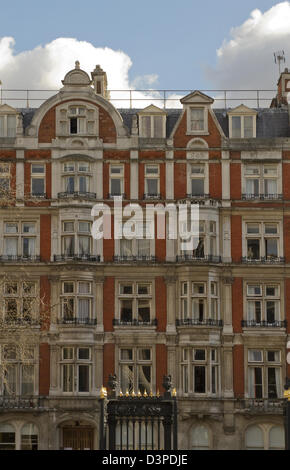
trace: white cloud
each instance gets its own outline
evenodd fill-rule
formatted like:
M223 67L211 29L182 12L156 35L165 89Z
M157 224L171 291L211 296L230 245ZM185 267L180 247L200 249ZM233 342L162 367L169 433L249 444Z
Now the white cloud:
M124 90L140 88L147 89L152 87L158 80L158 75L154 74L138 77L130 83L129 78L129 70L132 65L130 57L121 50L113 50L107 47L102 48L85 41L80 41L74 38L58 38L47 44L38 46L31 50L18 53L14 52L15 40L11 37L2 37L0 41L0 77L3 89L3 102L7 102L13 106L25 106L27 101L8 101L7 98L24 97L24 93L15 92L11 93L5 92L5 89L34 89L57 90L62 87L61 81L67 72L73 68L76 60L80 61L81 68L89 73L99 64L107 72L109 90ZM131 104L135 107L145 107L151 103L151 98L159 99L159 95L147 94L136 92L132 96L139 99ZM112 93L110 97L114 99L113 104L119 107L129 107L129 93ZM38 106L41 101L32 101L40 94L30 93L30 106ZM160 106L161 102L154 100L155 105ZM120 98L126 98L128 101L121 101ZM52 94L45 94L46 98Z
M220 89L276 89L277 80L279 75L278 67L274 62L274 58L273 53L280 50L285 50L286 64L282 63L282 69L290 63L290 2L287 1L277 4L264 13L257 9L252 11L249 18L241 25L231 29L231 39L224 41L222 45L217 51L217 65L214 67L208 67L206 71L207 78L211 80L214 86ZM265 93L261 96L272 96L274 93Z

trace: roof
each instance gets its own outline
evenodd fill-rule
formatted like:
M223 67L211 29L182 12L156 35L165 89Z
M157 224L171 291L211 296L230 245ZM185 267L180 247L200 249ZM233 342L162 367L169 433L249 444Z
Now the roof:
M290 124L288 110L287 106L282 108L263 108L255 109L257 112L257 138L267 138L290 137ZM169 137L176 123L182 112L182 109L166 109L167 118L166 121L166 137ZM228 118L227 114L229 109L214 108L213 111L225 135L228 137L229 133L228 126ZM133 115L138 115L138 112L143 110L136 108L132 109L118 109L125 125L131 133ZM27 128L31 123L33 116L37 109L35 108L21 108L17 110L23 114L23 122L24 128Z

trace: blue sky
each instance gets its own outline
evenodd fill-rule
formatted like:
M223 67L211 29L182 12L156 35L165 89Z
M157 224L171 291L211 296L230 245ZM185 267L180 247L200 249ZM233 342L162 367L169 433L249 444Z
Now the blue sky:
M27 2L14 0L13 2L3 2L1 6L1 28L0 37L13 37L15 42L13 55L16 55L23 51L30 51L39 45L43 46L60 37L75 38L80 41L86 41L98 48L108 47L116 51L121 50L130 57L132 64L128 69L129 82L141 85L145 82L135 77L147 75L158 75L158 79L154 82L154 88L179 89L204 89L223 85L223 82L215 79L215 68L222 74L220 59L217 59L217 49L221 47L224 41L228 43L231 37L231 28L243 25L254 9L259 9L262 14L278 3L272 0L244 0L240 2L229 0L205 0L201 1L185 0L148 0L144 2L129 0L109 0L105 1L91 0L84 2L72 0L51 0L47 2L31 0ZM274 69L272 53L277 47L286 47L285 34L273 42L273 51L269 50L269 70ZM238 49L234 63L238 63ZM0 80L1 78L1 56L0 58ZM83 57L75 57L82 62ZM223 55L224 65L227 56Z

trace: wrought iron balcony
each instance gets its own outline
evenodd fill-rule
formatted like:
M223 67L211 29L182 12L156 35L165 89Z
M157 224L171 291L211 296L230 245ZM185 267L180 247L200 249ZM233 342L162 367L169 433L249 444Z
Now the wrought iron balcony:
M274 264L285 263L285 257L266 257L254 258L242 257L241 260L242 263L251 264Z
M82 317L62 317L64 318L59 318L57 321L58 324L81 325L87 325L92 326L97 324L97 320L93 318L86 317L80 318Z
M176 319L176 326L206 326L223 327L223 322L222 320L208 319L203 320L195 319Z
M184 255L180 255L176 256L176 261L179 262L186 262L190 261L198 263L221 263L221 257L219 256L211 255L201 256L197 257L192 254L182 254Z
M187 198L192 199L206 199L210 198L210 195L208 194L202 193L198 194L194 194L190 193L186 195Z
M243 193L242 196L242 200L282 200L283 198L283 194L279 194L275 193L271 194L259 194Z
M143 255L129 256L119 255L121 256L115 256L113 257L113 261L118 263L119 262L156 262L157 258L155 256L147 255L141 256Z
M153 326L157 326L157 319L153 319L146 322L147 321L140 321L136 319L132 319L128 321L126 321L114 318L113 321L113 326Z
M74 192L59 192L58 194L58 198L61 199L75 198L75 199L79 198L90 199L96 199L96 193L92 192L88 192L76 191Z
M21 314L17 315L19 314L14 315L13 313L9 314L9 313L4 316L4 322L6 325L15 326L22 326L26 327L35 326L39 326L40 324L40 320L36 318L32 318L28 316L22 316Z
M241 326L245 328L249 327L252 328L286 328L287 326L287 320L270 322L268 321L262 321L258 322L254 320L242 320L241 322Z
M114 199L115 197L121 199L119 198L126 199L126 195L125 193L117 194L108 193L108 194L107 198L110 199Z
M143 195L143 199L150 200L156 200L161 199L161 194L159 193L154 194L144 193Z
M100 262L100 257L99 255L81 254L62 254L60 255L54 255L54 261L81 261L96 262Z
M20 409L18 410L31 409L42 408L43 406L43 398L41 397L29 396L0 396L0 408L5 409L11 409L15 410Z
M31 192L30 197L33 198L48 199L47 194L45 193L32 193Z
M5 262L39 262L40 260L40 256L32 255L22 256L24 255L1 255L0 257L0 261Z

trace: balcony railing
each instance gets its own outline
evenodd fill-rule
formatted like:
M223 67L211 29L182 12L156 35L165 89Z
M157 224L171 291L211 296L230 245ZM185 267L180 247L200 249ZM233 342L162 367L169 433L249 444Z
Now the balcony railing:
M155 256L147 255L140 255L132 256L118 255L120 256L115 256L113 257L113 261L118 263L119 262L156 262L157 258Z
M21 410L28 409L35 409L43 407L43 398L41 397L27 396L0 396L0 409L11 409L15 410L17 409Z
M195 319L176 319L176 326L206 326L223 327L223 322L222 320L208 319L203 320Z
M208 194L203 193L199 194L194 194L190 193L186 195L187 198L192 199L206 199L210 198L210 195Z
M153 326L157 326L157 319L153 319L148 321L140 321L136 319L134 319L127 321L122 320L118 319L114 318L116 319L113 319L113 326Z
M161 199L161 194L159 193L154 194L144 193L143 195L143 199L150 200L156 200Z
M78 191L76 192L59 192L58 194L58 198L61 199L75 198L75 199L79 198L90 199L96 199L96 193L92 192L84 192Z
M209 255L197 257L191 254L182 254L184 255L180 255L176 256L176 261L179 262L186 262L190 261L198 263L221 263L221 256Z
M96 262L100 262L100 257L99 255L81 254L71 254L73 255L67 254L63 254L59 255L54 255L54 261L83 261Z
M243 320L241 321L241 325L242 327L259 328L286 328L287 326L287 320L270 322L268 321L264 321L258 322L254 320Z
M249 398L241 401L242 405L242 407L250 412L257 413L261 412L262 413L275 413L280 414L283 412L284 400L279 398L273 399L269 398L261 399Z
M242 263L251 264L274 264L285 263L285 257L266 257L254 258L242 257L241 260Z
M7 262L39 262L40 260L40 256L32 255L25 256L21 255L1 255L0 257L0 261Z
M269 194L259 194L243 193L242 195L242 199L245 200L282 200L283 198L283 194L275 194L277 193Z
M7 313L4 317L4 322L6 325L15 326L21 326L25 327L34 326L39 326L40 324L40 320L36 318L32 318L28 316L23 317L23 316L19 314L19 316L14 316L12 312L11 314Z
M116 198L120 199L123 198L121 199L126 199L126 195L125 193L117 194L108 193L107 198L110 199Z
M97 324L97 320L93 318L86 317L82 318L76 317L67 317L69 318L64 317L63 318L59 318L57 321L58 324L80 325L85 325L92 326Z

